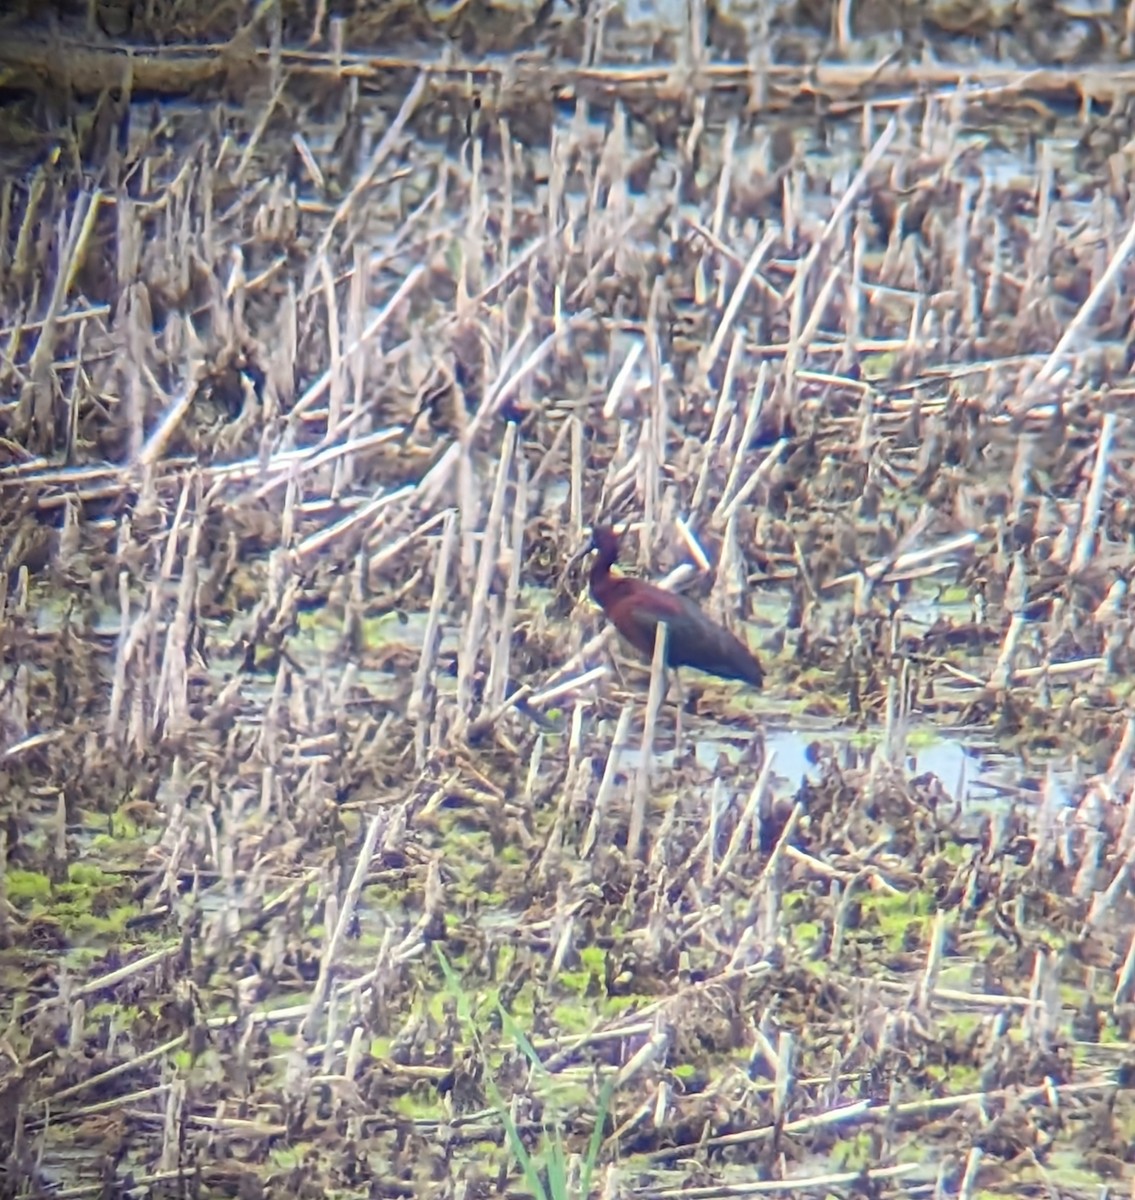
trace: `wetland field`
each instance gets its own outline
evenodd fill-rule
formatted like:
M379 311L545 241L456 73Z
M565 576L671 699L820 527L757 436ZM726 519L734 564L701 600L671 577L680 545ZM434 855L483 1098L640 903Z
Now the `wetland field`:
M136 5L100 0L0 17L0 1198L199 1197L702 1200L731 1196L1100 1198L1135 1195L1135 616L1134 25L1125 6L822 3L540 5L304 3ZM597 522L622 529L623 570L684 591L754 648L766 670L762 691L688 672L666 693L589 600L583 551Z

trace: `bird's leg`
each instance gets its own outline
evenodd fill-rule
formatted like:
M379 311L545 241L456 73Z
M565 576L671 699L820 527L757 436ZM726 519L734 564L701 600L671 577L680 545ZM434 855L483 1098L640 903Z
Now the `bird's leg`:
M675 724L675 764L680 761L682 754L682 727L683 691L678 670L674 668L672 672L675 685L677 702Z
M627 683L614 648L610 647L608 652L609 656L609 660L615 677L619 685L625 690L627 689Z

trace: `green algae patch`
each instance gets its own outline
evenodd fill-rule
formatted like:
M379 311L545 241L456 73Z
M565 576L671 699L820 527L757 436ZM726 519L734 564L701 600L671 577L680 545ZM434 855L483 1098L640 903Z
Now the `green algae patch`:
M345 636L351 636L354 644L371 649L403 641L409 620L406 614L397 610L362 616L349 629L345 626L343 615L332 606L323 606L316 608L299 610L296 615L296 634L291 647L301 654L313 652L330 656L338 650Z
M624 1015L628 1013L632 1013L641 1007L646 1007L655 1001L657 997L645 994L626 993L618 995L609 996L605 1002L605 1010L612 1015Z
M411 1120L443 1120L445 1116L445 1106L435 1087L427 1085L417 1085L392 1095L388 1101L393 1112Z
M106 942L118 940L127 932L130 921L137 914L133 908L121 908L103 916L97 916L87 909L85 902L78 902L73 904L61 903L53 906L53 911L63 928L70 935ZM144 944L147 940L144 935L130 938L136 944ZM159 938L160 934L154 933L153 938Z
M579 1035L587 1033L595 1027L596 1021L596 1015L588 1010L567 1005L557 1005L553 1010L553 1017L559 1030L563 1033L569 1035Z
M922 726L912 727L906 734L905 741L906 748L911 751L924 750L941 744L945 739L940 731Z
M119 939L125 934L130 920L137 915L137 906L129 897L129 886L121 876L104 872L98 868L82 864L70 864L66 881L55 884L43 873L20 869L9 870L5 880L8 899L17 909L27 914L50 919L53 926L70 938Z
M807 952L821 942L824 932L824 928L822 924L816 921L801 921L791 924L793 940L803 951Z
M291 640L292 648L301 654L313 653L327 655L334 653L342 638L342 626L328 610L307 610L298 613L296 619L296 636ZM257 665L266 664L272 661L276 653L271 647L257 647L255 654Z
M883 352L869 353L863 356L860 363L860 370L864 379L875 384L883 384L892 377L901 361L895 352L885 351Z
M311 1141L305 1139L292 1142L277 1141L267 1150L267 1162L279 1170L290 1172L303 1169L305 1163L309 1163L320 1155L320 1147ZM345 1200L350 1193L346 1190L328 1189L323 1193L330 1200Z
M153 839L153 835L148 832L146 824L139 820L138 807L133 801L128 799L106 814L102 821L103 834L95 834L88 849L92 852L101 852L109 849L120 853L131 848L148 846Z
M286 1028L270 1026L267 1031L267 1041L272 1048L279 1051L288 1051L293 1049L295 1045L295 1034Z
M601 990L605 991L604 981L607 952L600 947L583 947L579 953L580 963L578 969L562 969L556 978L557 984L573 991L581 996L592 995Z
M978 1068L962 1063L951 1063L947 1064L931 1064L924 1068L928 1084L936 1085L930 1088L933 1094L965 1094L981 1090L981 1073Z
M173 1050L169 1057L170 1062L183 1076L187 1076L196 1068L195 1057L192 1050L186 1047Z
M386 882L377 882L365 886L360 894L364 908L389 915L402 914L406 911L407 894L405 890L397 888Z
M944 860L949 864L956 867L967 863L973 858L973 852L971 848L953 841L946 841L941 847L939 852Z
M36 905L45 905L50 901L52 894L52 884L48 876L39 872L16 868L7 871L5 877L5 887L8 899L18 907L30 907Z
M862 915L858 931L878 935L892 952L923 944L929 920L935 910L935 899L929 891L913 890L897 895L886 893L872 893L862 896L860 902Z
M936 1022L943 1028L948 1030L958 1037L967 1037L973 1034L985 1024L987 1016L980 1013L954 1010L946 1010L936 1014Z
M89 863L78 862L68 865L68 882L76 887L99 888L122 886L123 881L120 875L104 871L101 867Z
M497 857L503 864L511 866L518 866L525 865L527 861L526 855L521 847L517 845L506 844L498 853Z
M832 1156L835 1163L844 1170L858 1170L875 1165L876 1148L875 1139L870 1131L861 1130L844 1137L836 1147Z

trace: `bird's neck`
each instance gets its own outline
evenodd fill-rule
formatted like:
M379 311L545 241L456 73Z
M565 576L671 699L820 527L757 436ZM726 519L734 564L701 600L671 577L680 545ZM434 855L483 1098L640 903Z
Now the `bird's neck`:
M622 577L612 573L612 563L599 559L592 566L589 577L590 589L593 599L602 606L610 595L622 581Z

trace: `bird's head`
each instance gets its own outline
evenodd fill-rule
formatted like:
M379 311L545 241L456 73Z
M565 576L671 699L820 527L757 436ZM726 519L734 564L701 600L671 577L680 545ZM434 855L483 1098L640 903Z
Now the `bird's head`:
M612 566L617 561L619 549L619 538L612 527L604 525L595 525L593 529L588 549L597 552L601 560Z

